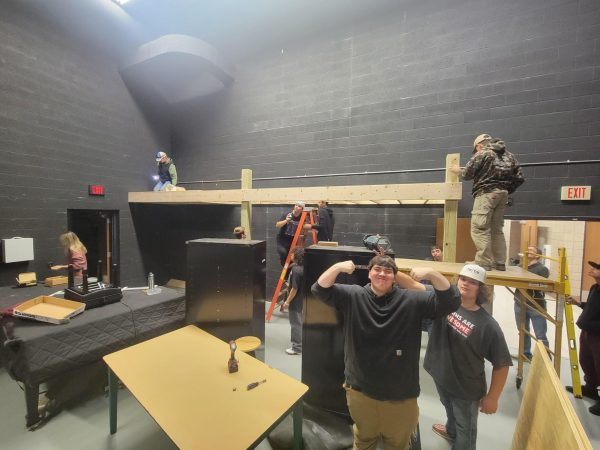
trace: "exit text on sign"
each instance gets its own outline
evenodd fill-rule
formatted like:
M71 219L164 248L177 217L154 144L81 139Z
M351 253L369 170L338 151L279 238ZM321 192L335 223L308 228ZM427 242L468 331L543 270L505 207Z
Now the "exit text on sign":
M591 186L562 186L561 191L561 200L591 200Z

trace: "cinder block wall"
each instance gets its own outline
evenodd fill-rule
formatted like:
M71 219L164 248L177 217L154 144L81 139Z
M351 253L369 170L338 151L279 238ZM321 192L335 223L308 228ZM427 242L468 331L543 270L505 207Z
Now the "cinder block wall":
M356 25L292 43L276 44L273 48L238 63L236 84L201 107L190 105L180 116L174 144L182 167L181 180L238 178L241 167L252 168L256 177L443 167L446 153L460 151L463 163L470 156L473 137L484 131L503 138L522 163L553 161L598 159L600 120L600 2L589 0L561 0L455 1L431 0L423 2L401 2L395 12L375 19L357 18ZM387 233L402 256L423 257L434 240L435 220L441 209L365 207L337 208L337 240L356 244L363 232ZM599 218L598 197L584 204L562 204L559 196L560 185L591 185L596 192L600 189L599 165L546 166L525 169L527 181L515 196L515 205L506 212L509 217ZM362 176L259 183L263 186L288 186L443 181L443 173L369 177ZM254 208L258 234L269 240L269 260L276 261L273 242L279 208ZM466 183L459 214L468 216L471 208L470 183Z
M59 261L64 257L57 238L67 228L67 209L118 209L120 214L122 282L129 285L144 280L141 260L127 201L127 191L148 190L151 182L149 176L155 172L154 153L159 145L170 143L169 130L149 121L131 97L118 72L116 63L95 50L73 40L52 27L32 19L18 9L18 2L4 2L0 16L0 217L0 238L20 237L34 237L35 262L0 264L0 285L12 285L18 272L36 271L39 277L48 276L47 261ZM86 190L89 183L106 185L105 198L90 198Z

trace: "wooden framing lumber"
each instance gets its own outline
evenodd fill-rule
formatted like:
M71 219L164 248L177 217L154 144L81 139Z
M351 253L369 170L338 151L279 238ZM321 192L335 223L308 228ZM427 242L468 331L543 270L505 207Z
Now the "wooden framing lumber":
M442 204L448 200L460 200L462 195L461 183L424 183L342 186L310 187L278 188L244 189L212 190L190 190L182 192L130 192L128 199L130 203L174 203L193 204L197 203L216 204L239 204L243 202L250 202L254 204L291 204L298 199L302 199L307 203L315 203L321 200L325 200L332 204Z
M251 228L252 220L252 204L248 201L241 201L241 220L240 224L245 228L246 239L251 240L252 238L252 232ZM242 169L241 179L242 179L241 187L243 191L244 190L252 189L252 169Z
M443 247L443 253L442 255L443 261L450 262L456 262L456 245L458 209L458 200L448 199L444 204L444 224ZM460 159L460 154L456 153L452 154L448 154L446 160L446 170L445 181L448 183L453 183L458 182L458 176L448 169L453 165L459 165Z

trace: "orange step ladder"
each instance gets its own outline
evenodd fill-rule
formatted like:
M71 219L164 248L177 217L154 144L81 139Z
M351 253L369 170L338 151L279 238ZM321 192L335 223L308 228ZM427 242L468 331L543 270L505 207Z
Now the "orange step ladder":
M269 322L271 318L274 309L277 303L277 300L285 279L290 263L292 250L298 246L304 246L306 235L304 228L307 215L309 216L311 226L315 224L314 218L315 208L304 208L302 213L298 222L298 226L295 233L283 267L268 311L266 315L266 321ZM316 230L311 228L313 243L317 243Z

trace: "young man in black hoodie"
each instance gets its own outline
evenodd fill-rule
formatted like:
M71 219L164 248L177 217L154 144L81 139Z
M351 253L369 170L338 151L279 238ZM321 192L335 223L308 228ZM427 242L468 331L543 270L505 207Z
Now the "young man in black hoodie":
M318 202L318 216L319 214L318 226L314 227L317 229L317 237L318 241L333 241L333 232L335 223L335 219L333 211L329 206L327 202L322 200Z
M434 291L399 289L394 283L398 270L393 259L387 256L375 256L368 265L370 283L365 286L337 284L335 280L340 273L352 274L356 267L351 260L337 263L326 270L312 287L313 294L337 310L343 317L345 380L344 386L350 413L354 423L354 448L358 450L374 449L381 435L386 449L409 449L410 438L418 423L419 367L421 332L421 322L423 318L441 318L457 310L460 305L460 293L441 274L429 268L414 268L411 275L415 280L427 279L433 285Z
M504 212L508 199L508 195L512 193L525 181L519 165L514 156L506 150L504 142L499 139L494 139L488 134L481 134L474 141L473 155L465 167L461 169L458 165L451 166L449 170L457 174L464 180L473 180L472 195L474 199L471 222L471 237L477 249L474 263L482 267L486 270L505 270L506 250L506 244L503 232Z
M590 413L600 416L600 397L598 393L598 388L600 385L600 263L589 261L590 268L588 274L594 279L595 283L590 289L586 302L582 302L570 296L566 301L580 306L583 310L577 322L578 326L581 330L580 338L579 359L584 375L585 385L582 386L582 390L583 396L596 400L595 404L589 408ZM572 386L565 387L569 392L573 391Z

